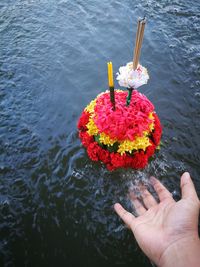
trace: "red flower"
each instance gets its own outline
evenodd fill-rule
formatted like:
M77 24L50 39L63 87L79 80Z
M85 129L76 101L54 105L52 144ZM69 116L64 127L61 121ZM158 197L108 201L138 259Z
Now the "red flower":
M126 155L124 154L125 155L121 155L118 153L112 153L110 154L111 160L111 164L116 168L120 168L125 166L125 159Z
M87 147L87 151L88 155L89 156L91 160L96 161L100 160L99 159L99 146L97 142L94 142L88 145L90 146Z
M155 126L154 130L152 134L153 141L156 146L159 145L162 133L162 127L159 119L157 115L155 114L154 113L155 122Z
M142 152L136 152L133 157L132 164L132 168L136 169L140 169L144 168L147 164L148 162L148 158L146 154L145 155L144 151L140 151Z
M116 167L115 167L111 164L110 163L106 165L107 169L110 171L112 171L116 169Z
M136 153L132 156L126 155L128 154L121 155L118 153L112 153L110 154L111 160L111 162L106 165L107 169L110 171L112 171L118 168L128 168L128 167L136 169L141 169L145 167L147 165L148 161L148 156L142 151L143 152L138 152Z
M146 154L148 158L152 156L155 152L156 147L154 143L150 140L151 145L147 147L146 152Z
M125 154L123 155L118 154L120 153L111 153L110 156L110 164L109 162L106 166L109 171L112 171L118 168L124 168L131 167L132 157L129 156Z
M88 147L90 143L94 142L94 140L93 136L91 136L86 132L79 132L79 138L80 138L82 143L84 147Z
M100 146L99 148L99 155L98 153L99 157L99 160L106 164L110 162L110 154L108 150L104 149L103 150Z
M131 156L127 155L126 154L125 161L125 167L131 167L133 158Z
M86 126L89 121L90 114L88 112L84 111L83 111L80 118L79 119L77 126L77 127L79 130L86 131L87 129L87 127Z

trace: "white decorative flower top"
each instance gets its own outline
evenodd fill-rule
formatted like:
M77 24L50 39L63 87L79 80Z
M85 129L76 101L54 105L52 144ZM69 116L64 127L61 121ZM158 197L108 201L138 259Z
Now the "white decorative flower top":
M147 84L147 82L149 78L149 76L146 68L139 64L136 70L133 70L133 64L134 63L130 62L125 65L127 66L123 66L119 68L119 73L117 73L117 79L119 83L119 85L124 87L137 89L139 87L144 84Z

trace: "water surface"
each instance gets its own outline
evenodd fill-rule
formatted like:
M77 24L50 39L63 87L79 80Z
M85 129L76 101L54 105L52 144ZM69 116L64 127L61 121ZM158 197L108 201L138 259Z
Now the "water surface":
M180 196L179 189L180 174L186 170L191 172L199 195L200 191L199 175L200 171L199 141L200 127L199 123L200 115L200 39L199 35L200 27L199 2L184 0L161 1L149 0L100 1L36 0L0 0L0 108L1 118L0 138L0 266L7 266L118 266L151 266L150 262L139 249L132 235L123 225L113 210L113 204L118 200L131 210L128 194L129 189L137 190L138 180L149 186L149 177L155 174L177 198ZM107 72L106 62L112 60L116 73L119 67L132 59L133 47L138 17L144 15L148 18L142 50L141 63L148 68L151 79L141 90L154 104L164 128L161 151L144 171L128 171L120 170L110 173L101 164L91 163L79 141L76 128L77 119L85 106L99 93L107 89Z

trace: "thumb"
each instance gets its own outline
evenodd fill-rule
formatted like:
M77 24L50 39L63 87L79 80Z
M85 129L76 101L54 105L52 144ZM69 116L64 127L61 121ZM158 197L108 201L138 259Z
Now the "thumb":
M185 172L181 177L181 185L182 199L186 199L191 198L189 199L198 200L199 202L198 198L194 185L192 181L189 173L187 172Z

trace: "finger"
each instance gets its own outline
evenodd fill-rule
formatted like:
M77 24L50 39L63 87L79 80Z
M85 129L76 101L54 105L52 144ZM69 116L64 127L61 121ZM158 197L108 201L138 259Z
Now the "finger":
M143 205L138 199L133 199L135 200L132 200L133 205L136 211L136 212L139 216L142 215L147 211Z
M146 208L148 209L158 204L157 202L150 192L146 189L145 189L141 192L142 194L142 199Z
M182 198L185 199L189 198L197 200L198 198L194 185L189 173L187 172L185 172L181 177L181 186Z
M130 192L130 195L131 201L134 207L136 212L138 215L142 215L143 214L147 211L143 205L138 199L136 195L135 196L134 192Z
M134 224L135 215L134 217L134 215L127 211L118 203L117 202L114 206L114 208L116 212L119 216L130 229Z
M173 199L172 196L172 195L163 184L159 182L155 177L151 177L151 181L153 186L155 190L158 195L160 201L162 202L164 200L169 199Z

